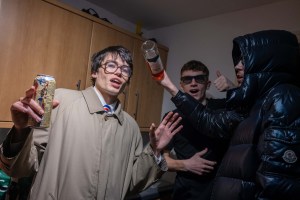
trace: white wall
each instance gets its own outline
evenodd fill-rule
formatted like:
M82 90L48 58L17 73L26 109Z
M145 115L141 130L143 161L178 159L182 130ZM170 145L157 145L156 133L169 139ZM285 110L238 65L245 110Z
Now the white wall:
M300 35L300 0L286 0L284 1L259 7L221 15L200 20L193 21L151 31L143 30L145 38L150 38L155 37L158 41L169 48L167 71L170 77L178 87L179 85L179 77L180 69L184 63L192 59L196 59L201 61L209 67L210 71L210 78L212 81L216 78L215 71L218 69L226 76L233 80L235 78L231 56L232 40L235 37L260 30L271 29L285 29L296 33ZM116 15L96 6L93 4L84 0L59 0L80 10L83 8L94 8L100 16L107 18L115 25L125 29L131 32L135 32L135 25L127 21L120 18ZM162 115L166 112L175 108L170 99L170 95L165 91L162 108ZM208 91L208 93L217 98L225 97L225 93L218 92L212 85Z
M255 8L222 15L163 28L146 33L157 39L161 43L169 47L168 61L167 66L167 72L176 85L179 86L179 75L181 66L186 62L192 59L198 59L208 66L210 70L210 79L213 80L216 78L215 71L218 69L229 78L234 79L233 63L231 58L232 40L235 37L260 30L269 29L283 29L299 33L300 29L300 0L288 0L268 5ZM165 91L163 102L162 114L175 108L170 100L171 96ZM225 97L225 93L218 92L212 84L208 92L215 97Z

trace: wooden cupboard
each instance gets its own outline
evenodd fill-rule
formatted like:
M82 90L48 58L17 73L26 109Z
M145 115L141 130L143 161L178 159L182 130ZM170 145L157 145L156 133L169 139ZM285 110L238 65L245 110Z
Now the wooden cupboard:
M2 0L0 8L0 71L0 127L8 128L11 127L10 105L23 95L24 91L32 85L33 79L37 74L49 74L55 76L57 83L57 87L61 87L81 90L91 85L90 78L90 57L99 50L111 45L122 45L129 49L133 54L134 64L134 74L129 85L120 97L124 109L136 119L142 131L147 131L152 121L158 123L160 119L163 89L152 80L140 51L141 44L144 39L132 33L121 29L99 19L54 0ZM159 45L162 59L165 63L168 50L165 46Z
M23 95L25 90L29 88L33 83L33 79L38 73L49 74L55 76L58 87L72 88L76 90L76 85L79 80L85 82L87 71L90 41L92 26L92 21L44 1L36 0L2 0L0 8L0 49L1 70L0 79L0 119L2 127L11 126L10 107L10 105Z

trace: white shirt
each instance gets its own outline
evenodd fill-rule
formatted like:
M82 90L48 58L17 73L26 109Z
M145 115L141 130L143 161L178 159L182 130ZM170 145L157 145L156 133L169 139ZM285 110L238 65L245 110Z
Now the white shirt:
M116 102L115 102L111 104L107 104L104 99L100 91L97 90L95 86L93 88L97 95L100 101L103 106L105 105L109 105L111 110L111 113L114 113L116 104L118 103Z

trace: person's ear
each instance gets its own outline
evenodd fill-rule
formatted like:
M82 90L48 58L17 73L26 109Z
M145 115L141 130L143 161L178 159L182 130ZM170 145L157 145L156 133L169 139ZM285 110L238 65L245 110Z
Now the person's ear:
M97 78L97 72L99 71L95 71L91 73L91 77L93 78Z
M208 90L210 88L211 82L209 79L207 82L206 90Z

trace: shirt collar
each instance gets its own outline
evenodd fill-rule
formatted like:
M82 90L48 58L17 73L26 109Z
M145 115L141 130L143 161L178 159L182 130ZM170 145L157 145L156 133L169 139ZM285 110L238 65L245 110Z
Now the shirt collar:
M96 113L103 113L103 107L99 101L100 101L97 95L97 91L96 93L92 86L90 87L89 87L84 90L82 90L82 93L84 97L88 107L89 111L91 114ZM116 116L120 124L123 124L124 118L124 113L121 105L118 100L116 105L115 110L112 116Z
M104 99L103 96L100 91L97 90L95 86L93 88L97 95L102 105L109 105L111 109L112 114L115 110L115 109L117 102L115 102L111 104L107 104Z

